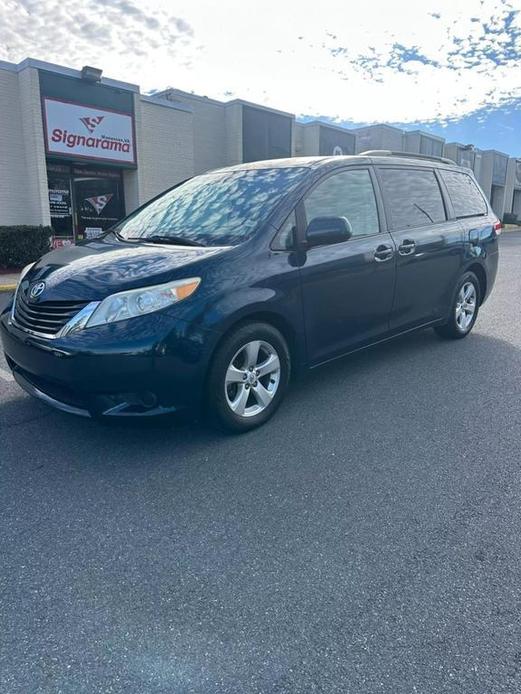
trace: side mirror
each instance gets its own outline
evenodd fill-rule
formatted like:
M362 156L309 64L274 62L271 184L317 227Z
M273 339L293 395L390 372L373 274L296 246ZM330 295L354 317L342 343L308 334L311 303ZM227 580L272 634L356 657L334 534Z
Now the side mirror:
M352 235L352 228L346 217L323 216L325 217L316 217L312 219L308 225L306 232L306 240L308 248L323 245L329 245L347 241Z

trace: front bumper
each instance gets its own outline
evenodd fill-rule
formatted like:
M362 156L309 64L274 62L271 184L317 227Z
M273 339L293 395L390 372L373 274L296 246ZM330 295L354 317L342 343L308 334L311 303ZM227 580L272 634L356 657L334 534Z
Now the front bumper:
M82 416L147 416L191 408L197 408L201 403L208 364L219 335L176 318L168 311L150 315L110 325L87 329L66 337L48 340L29 334L11 322L6 312L0 318L0 334L7 362L20 386L32 395L61 410Z

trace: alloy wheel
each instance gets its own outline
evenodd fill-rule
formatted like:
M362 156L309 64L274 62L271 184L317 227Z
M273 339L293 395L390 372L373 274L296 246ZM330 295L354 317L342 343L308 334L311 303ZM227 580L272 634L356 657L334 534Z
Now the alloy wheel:
M225 394L228 405L235 414L241 417L249 417L257 415L264 411L272 402L280 384L281 368L279 357L274 347L266 341L260 340L253 340L242 346L234 355L228 367L225 377Z
M467 280L462 286L459 291L456 303L455 314L456 322L458 327L461 332L466 332L471 325L476 311L477 297L476 289L473 283Z

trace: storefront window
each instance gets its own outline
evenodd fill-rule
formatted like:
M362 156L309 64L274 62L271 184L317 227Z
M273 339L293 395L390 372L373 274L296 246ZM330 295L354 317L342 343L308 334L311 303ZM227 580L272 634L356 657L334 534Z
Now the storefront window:
M73 235L72 212L71 183L71 172L69 166L49 164L47 168L48 178L49 203L51 220L51 224L56 237L71 239Z
M47 168L48 172L49 200L52 227L55 233L55 245L59 246L72 241L95 238L125 216L121 171L117 169L84 165L68 165L49 163Z

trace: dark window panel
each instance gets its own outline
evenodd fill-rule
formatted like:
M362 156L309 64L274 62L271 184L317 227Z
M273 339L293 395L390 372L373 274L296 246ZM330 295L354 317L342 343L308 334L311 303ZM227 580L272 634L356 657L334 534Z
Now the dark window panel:
M428 225L446 220L446 215L440 189L434 172L430 170L382 169L381 175L383 190L390 216L390 225L392 230Z
M291 132L292 124L290 117L247 106L243 106L243 161L247 162L289 157L291 156Z
M487 207L485 201L481 193L472 178L466 174L452 171L442 171L442 176L448 191L456 217L464 217L487 214Z

